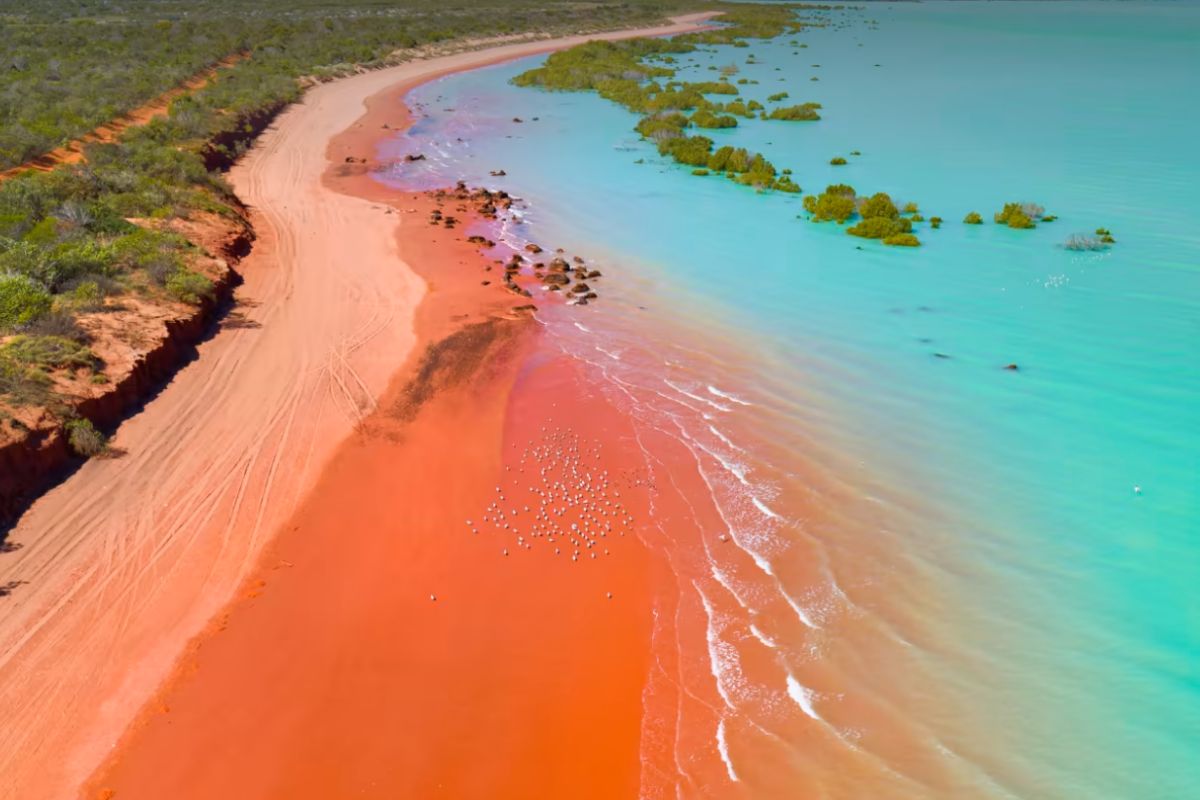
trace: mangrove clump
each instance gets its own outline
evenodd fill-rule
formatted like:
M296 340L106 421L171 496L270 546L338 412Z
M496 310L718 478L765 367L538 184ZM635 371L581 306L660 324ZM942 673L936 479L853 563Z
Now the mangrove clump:
M847 221L857 211L856 194L854 188L844 184L827 185L826 190L818 195L809 195L804 198L803 203L804 209L811 214L814 222L834 221L841 224Z
M766 118L772 120L797 121L816 121L822 119L816 111L822 107L819 103L810 102L786 107L778 107L769 112Z

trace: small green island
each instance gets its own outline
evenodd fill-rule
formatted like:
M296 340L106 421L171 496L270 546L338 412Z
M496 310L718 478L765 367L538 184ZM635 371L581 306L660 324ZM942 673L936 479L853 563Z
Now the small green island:
M913 247L921 245L919 240L913 232L913 221L903 215L890 196L881 192L869 196L859 196L854 188L845 184L834 184L818 195L809 195L804 198L803 205L810 215L813 222L835 222L842 225L857 215L858 222L846 229L846 233L863 238L880 240L884 245ZM907 204L905 213L915 213L916 204Z
M1036 221L1045 218L1045 210L1042 206L1035 203L1013 203L1005 203L1001 211L994 214L994 221L998 224L1003 224L1010 228L1017 229L1031 229L1036 227Z

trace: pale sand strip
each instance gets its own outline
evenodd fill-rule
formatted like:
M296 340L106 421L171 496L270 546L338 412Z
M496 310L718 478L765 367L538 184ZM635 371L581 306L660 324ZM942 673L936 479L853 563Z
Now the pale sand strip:
M227 328L200 347L200 358L188 366L140 413L123 424L113 442L126 456L91 462L36 503L7 540L20 549L0 555L0 583L24 581L0 606L0 797L47 800L69 796L110 748L186 646L233 594L274 530L287 518L333 450L374 403L413 345L412 314L426 287L398 258L395 243L397 217L370 203L323 188L327 143L361 117L366 99L392 85L601 38L671 34L694 28L706 15L688 15L669 27L516 44L414 62L319 86L286 111L230 176L241 198L251 206L260 241L240 268L247 280L237 293L245 324Z

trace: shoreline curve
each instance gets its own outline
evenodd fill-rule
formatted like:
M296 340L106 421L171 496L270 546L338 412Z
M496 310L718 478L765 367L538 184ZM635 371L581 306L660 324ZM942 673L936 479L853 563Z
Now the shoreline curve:
M239 197L249 205L259 244L240 266L246 282L237 292L240 318L199 347L200 357L182 370L156 399L122 425L112 441L126 456L91 462L36 502L10 534L2 572L24 580L22 591L7 598L0 633L0 715L23 722L0 731L0 797L69 797L107 753L192 640L238 591L276 530L289 518L339 444L361 423L417 344L411 321L427 287L398 256L394 227L381 225L381 206L331 190L323 181L335 136L352 127L375 97L404 81L410 87L447 74L600 39L669 35L695 29L712 14L692 14L663 27L525 42L411 62L315 87L278 119L229 175Z

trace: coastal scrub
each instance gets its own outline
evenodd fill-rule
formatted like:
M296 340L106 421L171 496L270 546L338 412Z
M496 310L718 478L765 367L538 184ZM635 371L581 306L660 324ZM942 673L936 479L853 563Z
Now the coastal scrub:
M739 184L793 193L801 190L785 171L784 175L762 154L728 147L714 152L712 139L687 134L687 128L724 129L738 127L738 117L751 119L760 114L769 119L818 119L819 104L809 103L767 112L761 102L739 98L722 104L708 98L712 95L725 96L738 95L738 87L728 80L739 70L735 64L720 68L722 81L688 82L674 80L676 55L688 53L703 45L745 44L745 38L769 38L804 28L791 6L748 5L724 10L720 28L663 39L642 38L616 42L594 41L551 54L542 65L513 77L512 84L554 91L593 91L635 113L644 115L635 128L642 137L654 142L660 154L693 169L694 174L722 174ZM787 93L779 93L770 99L781 100Z

